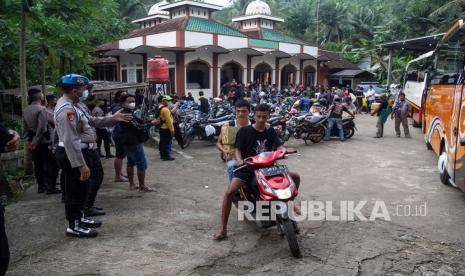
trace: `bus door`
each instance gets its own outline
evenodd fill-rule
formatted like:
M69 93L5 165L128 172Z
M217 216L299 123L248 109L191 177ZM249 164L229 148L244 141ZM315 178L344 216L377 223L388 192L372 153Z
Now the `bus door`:
M443 42L438 51L436 72L440 72L442 79L442 84L449 87L451 93L452 112L450 116L450 126L445 134L445 140L447 153L448 157L447 170L453 183L464 190L465 164L465 144L461 147L459 136L463 131L465 135L465 128L461 127L465 113L464 106L463 88L465 57L465 31L461 28L447 40Z

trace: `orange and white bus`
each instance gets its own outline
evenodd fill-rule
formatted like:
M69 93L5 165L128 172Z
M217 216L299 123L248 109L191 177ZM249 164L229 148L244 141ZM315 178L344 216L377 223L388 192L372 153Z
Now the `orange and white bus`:
M412 107L412 114L413 123L415 127L422 127L422 122L424 106L424 102L427 91L428 72L427 68L428 64L431 64L432 58L434 51L430 51L409 62L406 67L404 77L404 81L403 92L405 93L405 97Z
M465 62L465 25L463 20L458 20L443 37L435 50L429 72L427 93L425 99L425 105L423 125L423 130L428 148L432 149L439 156L438 161L438 166L441 180L444 184L448 184L459 187L465 193L465 92L464 88L465 76L464 68Z

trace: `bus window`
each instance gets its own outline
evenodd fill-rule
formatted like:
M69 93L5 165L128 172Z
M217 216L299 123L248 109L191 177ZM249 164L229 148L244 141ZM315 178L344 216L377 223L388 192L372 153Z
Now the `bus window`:
M462 44L465 38L464 32L460 32L459 34L455 35L449 40L441 43L436 55L436 62L435 67L436 71L433 79L430 83L437 85L455 85L457 82L464 65L464 55L463 48Z

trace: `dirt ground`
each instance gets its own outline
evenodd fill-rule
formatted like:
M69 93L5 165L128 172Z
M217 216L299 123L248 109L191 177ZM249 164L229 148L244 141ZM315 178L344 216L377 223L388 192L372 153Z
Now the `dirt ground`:
M303 254L302 259L295 259L290 254L287 242L279 237L276 228L259 229L252 223L238 221L237 212L233 207L229 227L229 238L221 242L212 241L212 237L219 224L221 200L227 186L225 166L215 148L198 141L189 148L175 153L176 162L161 162L155 149L147 145L146 152L149 158L148 185L157 189L154 193L129 192L127 183L113 183L113 160L103 160L106 178L95 205L105 208L107 215L102 218L103 224L96 239L76 239L65 236L64 207L59 197L36 194L36 187L30 188L19 201L6 207L6 223L12 256L8 275L465 275L465 246L463 230L465 226L465 195L458 190L440 183L434 153L426 149L420 130L411 128L413 139L395 138L392 121L385 126L385 139L374 139L376 119L366 115L356 117L358 131L352 139L342 144L338 140L305 146L301 140L291 140L289 144L296 147L301 155L292 157L284 161L292 170L301 174L303 180L299 200L333 201L333 213L338 214L341 201L368 202L362 213L368 216L375 201L384 201L392 220L359 221L307 221L299 223L301 233L298 238ZM426 214L418 212L419 207L426 204Z

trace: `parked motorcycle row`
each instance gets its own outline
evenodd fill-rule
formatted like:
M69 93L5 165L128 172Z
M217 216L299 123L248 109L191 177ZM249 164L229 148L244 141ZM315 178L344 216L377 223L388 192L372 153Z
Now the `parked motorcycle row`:
M212 143L217 141L222 126L235 118L234 109L227 101L210 101L210 112L206 114L202 113L198 110L198 105L193 102L184 102L178 110L179 123L185 147L188 147L193 140L197 139ZM273 112L268 123L275 129L283 144L293 137L296 139L302 139L307 145L309 140L314 143L319 143L324 137L328 124L329 113L327 115L323 108L321 113L307 113L291 112L292 106L286 102L279 103L268 103L271 107ZM343 128L346 139L350 139L355 133L356 127L353 117L347 117L343 119ZM331 136L338 137L338 131L335 126L332 131ZM256 104L252 104L251 119L253 118L253 109Z

